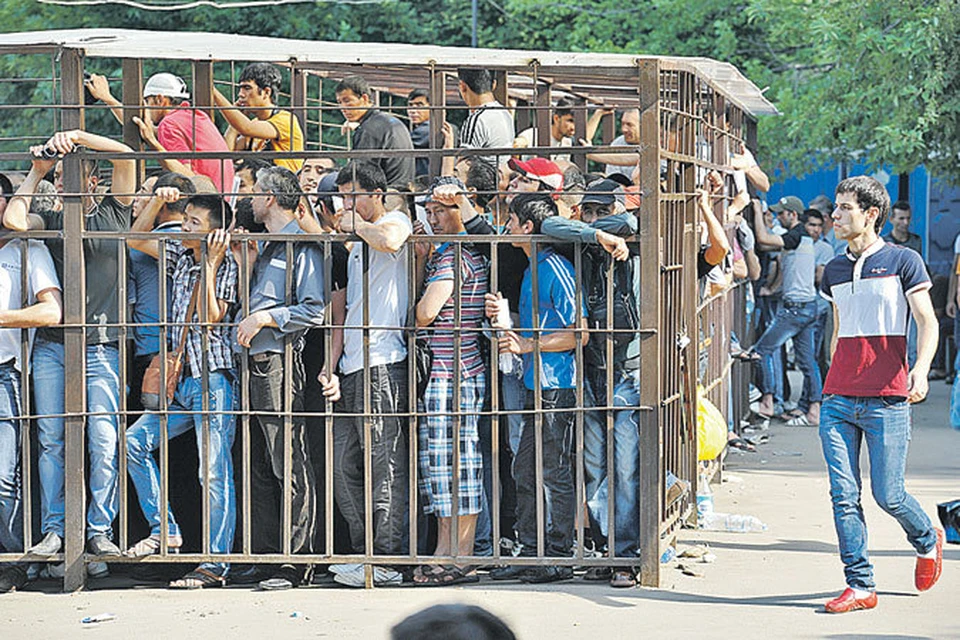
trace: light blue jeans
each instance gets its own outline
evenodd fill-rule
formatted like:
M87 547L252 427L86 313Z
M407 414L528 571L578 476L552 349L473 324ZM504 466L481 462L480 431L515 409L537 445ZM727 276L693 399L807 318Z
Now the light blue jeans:
M522 367L510 374L500 374L502 394L501 403L503 412L522 412L526 407L527 390L524 384ZM509 432L509 444L513 457L516 458L523 429L524 413L507 413L507 419Z
M21 487L21 423L19 419L20 414L20 376L12 362L0 365L0 552L14 553L23 551L22 492Z
M950 422L953 429L960 430L960 376L955 375L950 400ZM954 368L956 372L960 366L960 350L958 348L954 363Z
M632 407L615 411L613 433L614 461L615 557L637 556L639 540L639 437L637 407L639 400L639 369L630 371L614 371L613 407ZM608 521L607 428L604 411L589 411L584 414L584 456L585 492L592 528L597 527L603 535L607 535ZM606 406L607 402L605 370L588 368L584 400L587 406Z
M111 343L86 346L86 391L88 412L92 414L87 419L87 442L89 457L89 482L90 502L87 514L87 538L100 534L112 537L112 524L118 510L118 417L120 397L119 358L117 344ZM38 467L41 487L42 533L53 532L62 537L64 533L64 344L37 339L32 354L35 406L38 415L54 416L38 419L39 451Z
M896 519L905 532L910 543L918 553L926 553L935 547L936 537L932 522L915 499L904 490L904 475L911 430L910 406L901 398L855 397L828 395L822 404L819 432L830 481L830 490L841 558L848 587L871 591L875 589L873 569L868 556L867 530L861 503L860 457L862 442L866 441L870 462L871 487L874 498L881 508Z
M783 301L773 321L758 340L754 348L761 357L761 392L776 395L778 388L782 395L781 373L776 370L773 357L787 340L792 337L798 366L804 374L805 384L809 383L809 391L806 395L807 403L817 403L821 401L822 383L814 352L814 332L817 315L817 301L813 300L808 302L798 303Z
M207 445L208 449L208 483L204 481L204 472L202 458L199 469L200 483L209 486L210 506L210 553L228 553L232 550L236 517L236 503L231 452L235 435L235 418L233 414L235 391L234 378L231 372L215 371L209 374L208 392L209 404ZM126 431L128 471L135 487L142 511L154 535L160 535L161 505L160 472L152 454L161 444L160 416L156 414L144 414ZM198 412L203 411L203 396L201 380L188 375L179 384L169 410L167 426L168 440L178 436L193 428L196 434L198 451L202 457L203 445L203 415L176 413L177 409ZM168 506L168 536L181 534L172 509Z

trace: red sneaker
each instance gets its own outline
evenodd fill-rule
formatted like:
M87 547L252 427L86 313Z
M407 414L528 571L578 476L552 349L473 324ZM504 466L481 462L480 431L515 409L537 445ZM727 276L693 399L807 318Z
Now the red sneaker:
M934 586L940 577L942 569L942 549L944 541L944 532L939 528L935 528L936 534L936 555L935 559L918 557L915 570L915 585L918 591L922 592L928 590Z
M871 609L877 607L878 599L876 593L872 591L867 598L857 598L852 588L847 588L841 595L827 603L824 608L827 613L845 613L850 611Z

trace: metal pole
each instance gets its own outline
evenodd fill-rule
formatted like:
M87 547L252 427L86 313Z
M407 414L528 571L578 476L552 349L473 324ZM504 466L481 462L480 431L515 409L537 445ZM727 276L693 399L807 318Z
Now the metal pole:
M472 32L471 47L476 48L478 47L478 0L472 0Z

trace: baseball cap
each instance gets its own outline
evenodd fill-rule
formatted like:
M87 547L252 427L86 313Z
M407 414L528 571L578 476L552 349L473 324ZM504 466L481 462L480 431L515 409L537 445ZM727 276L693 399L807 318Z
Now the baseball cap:
M169 73L160 73L154 75L149 78L144 86L143 93L144 98L152 96L165 96L173 98L189 98L189 94L185 83L182 78Z
M594 182L587 186L583 197L581 201L581 205L591 203L603 205L612 205L617 201L618 197L622 199L624 197L623 188L618 182L608 179L602 179Z
M512 157L508 162L508 165L512 170L520 172L531 178L538 180L555 191L559 191L563 186L563 172L555 162L544 158L535 157L526 161L522 161Z
M438 176L433 182L423 202L425 204L433 201L433 191L438 187L448 185L453 185L462 191L466 191L467 189L463 182L458 178L454 176Z
M770 206L770 210L774 212L779 213L787 210L802 213L805 209L802 201L797 196L784 196L775 205Z

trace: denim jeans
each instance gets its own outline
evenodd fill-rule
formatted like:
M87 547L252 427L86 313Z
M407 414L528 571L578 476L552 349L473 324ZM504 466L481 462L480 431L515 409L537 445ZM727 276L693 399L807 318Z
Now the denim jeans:
M236 519L236 500L233 476L232 449L235 433L235 416L231 412L234 408L234 378L232 372L214 371L209 374L208 391L209 409L207 445L208 449L208 483L204 479L202 459L199 466L200 483L209 487L210 526L210 553L229 553L232 548ZM160 415L144 414L126 432L128 471L135 487L142 511L154 535L160 535L161 500L160 473L152 454L160 445L161 432ZM203 451L203 420L200 414L189 415L175 412L179 410L198 412L203 411L203 395L201 379L187 376L178 385L167 422L167 439L172 439L193 428L196 435L198 453ZM172 509L168 506L168 535L181 535Z
M263 439L255 438L256 446L252 447L251 474L251 515L253 524L251 538L254 552L282 552L285 459L286 455L284 403L285 388L290 386L292 421L290 444L291 475L290 520L291 553L312 554L317 522L317 501L314 470L310 460L304 412L304 370L300 352L292 351L292 371L284 372L284 355L273 352L257 359L251 357L249 361L249 401L251 410L257 413L255 420L260 426Z
M784 398L784 372L783 349L776 349L770 356L773 372L772 376L773 382L773 389L765 392L773 394L775 406L775 413L782 411L782 405ZM772 324L781 305L782 301L779 295L758 297L759 319L758 330L761 334ZM763 364L761 361L761 376L760 383L762 384L763 375L762 368Z
M827 318L832 311L827 310L819 312L814 323L813 348L814 358L816 362L818 371L821 373L821 382L825 373L825 369L821 364L822 345L825 338L825 330ZM811 381L806 375L804 377L802 392L798 402L798 408L805 412L809 409L810 403L811 385Z
M639 400L639 369L633 370L614 371L613 407L635 407L615 411L613 431L614 463L615 553L617 557L637 556L639 541L639 437L637 407ZM585 494L589 511L591 529L607 535L608 523L607 428L605 411L590 411L584 415L584 460ZM607 406L606 370L587 368L585 403L589 406Z
M774 394L779 380L772 357L788 339L793 338L794 347L797 363L810 385L808 400L811 404L821 402L822 390L822 383L814 352L814 329L817 316L817 301L798 303L783 301L774 319L756 343L755 350L762 358L761 365L761 392Z
M87 419L87 444L89 456L89 490L90 502L87 513L87 538L100 534L112 537L112 524L118 509L118 414L120 407L119 353L116 343L86 346L86 388L87 410L92 414ZM41 487L41 527L43 533L53 532L62 537L64 533L64 377L64 348L62 343L38 339L34 345L32 358L33 368L35 407L39 415L54 416L38 419L39 451L38 469Z
M349 525L351 551L362 554L365 549L365 509L364 470L369 461L372 486L373 553L389 555L406 553L403 547L407 537L408 484L409 471L407 418L396 415L380 415L406 413L408 404L407 363L403 362L374 366L367 370L370 377L370 411L373 415L365 420L361 415L364 411L364 369L344 376L341 383L342 397L337 406L338 413L334 428L334 488L338 507ZM364 442L364 422L370 423L370 449L368 454Z
M955 375L950 398L950 423L953 429L960 430L960 376ZM957 353L955 357L954 366L956 372L960 366L960 349L957 349Z
M503 411L516 413L508 413L506 417L509 431L509 444L513 457L516 458L524 425L524 414L520 413L525 409L528 392L524 384L522 367L517 367L512 374L500 374L502 394L501 403Z
M575 478L572 451L575 417L575 411L553 411L557 409L574 409L576 400L575 389L542 389L542 445L541 454L544 496L545 556L566 558L571 552L576 509ZM536 431L534 427L534 414L527 414L528 418L524 428L514 466L517 488L517 528L524 555L532 556L537 554L537 489L536 466L537 462Z
M12 361L0 365L0 552L14 553L23 551L22 490L21 485L21 435L20 376Z
M862 442L866 441L870 462L871 489L878 505L897 520L907 535L908 540L918 553L930 552L936 542L936 534L931 521L914 498L904 490L904 475L911 430L910 408L904 398L853 397L830 395L824 401L821 412L819 432L830 481L830 490L841 558L845 568L846 583L852 588L871 590L875 588L873 569L867 553L867 531L861 501L860 457Z

